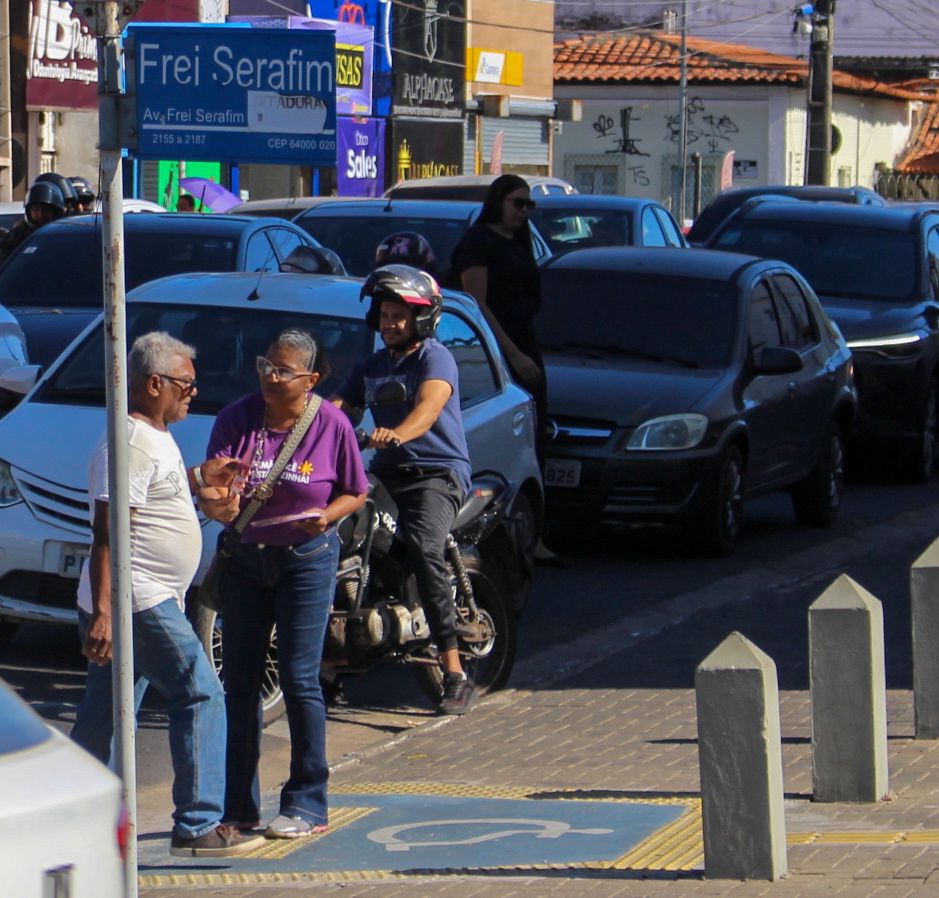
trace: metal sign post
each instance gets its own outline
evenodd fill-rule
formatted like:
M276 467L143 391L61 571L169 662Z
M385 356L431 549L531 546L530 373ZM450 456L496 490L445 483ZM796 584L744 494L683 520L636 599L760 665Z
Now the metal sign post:
M127 419L128 409L126 367L127 351L125 311L123 193L119 114L121 90L121 32L141 4L135 0L83 0L73 3L76 12L97 34L99 85L99 140L101 176L104 319L107 390L108 483L112 596L113 686L116 768L123 782L123 795L130 821L125 861L125 889L127 898L137 898L137 838L133 646L130 553L130 506L128 472Z

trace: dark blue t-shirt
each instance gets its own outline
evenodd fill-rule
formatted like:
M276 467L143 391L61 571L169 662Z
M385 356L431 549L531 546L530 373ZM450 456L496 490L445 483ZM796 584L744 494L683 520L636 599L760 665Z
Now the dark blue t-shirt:
M401 359L394 359L387 349L382 349L357 364L336 394L345 402L360 408L369 407L377 427L396 429L414 408L417 394L422 383L429 380L441 380L451 385L452 392L436 421L426 433L397 447L376 451L370 467L376 476L402 465L412 464L450 468L456 473L466 491L470 487L471 471L460 406L457 364L451 353L435 338L424 339L418 349ZM375 392L386 382L403 382L408 398L400 403L374 403Z

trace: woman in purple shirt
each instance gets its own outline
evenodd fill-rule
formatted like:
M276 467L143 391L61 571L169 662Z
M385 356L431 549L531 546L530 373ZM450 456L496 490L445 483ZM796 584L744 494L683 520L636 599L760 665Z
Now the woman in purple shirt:
M325 750L325 706L319 682L323 643L334 592L339 546L334 523L363 505L369 485L351 425L344 414L325 401L274 487L272 494L245 529L220 586L224 629L222 679L225 687L228 724L227 739L225 821L246 831L260 825L258 768L261 733L260 691L271 625L277 626L279 671L291 739L290 775L281 792L280 811L264 832L269 838L296 838L324 831L328 822L327 795L328 767ZM264 480L293 425L301 415L323 373L325 364L318 343L308 332L289 328L278 336L257 363L261 390L236 401L219 412L209 442L207 458L226 456L240 458L247 467L246 497ZM238 516L242 496L234 492L202 500L204 513L229 525ZM310 516L281 523L268 523L273 519L302 514Z

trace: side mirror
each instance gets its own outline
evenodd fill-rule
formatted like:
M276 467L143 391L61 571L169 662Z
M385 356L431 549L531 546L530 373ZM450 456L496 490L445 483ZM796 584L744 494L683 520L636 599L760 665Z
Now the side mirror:
M762 349L756 355L754 365L755 373L763 375L795 373L803 369L802 360L798 352L792 348L774 346Z
M10 392L25 395L37 382L42 369L41 365L25 365L9 367L0 374L0 388Z
M407 390L405 384L399 381L386 381L376 390L374 398L374 403L380 405L387 405L403 403L407 401Z

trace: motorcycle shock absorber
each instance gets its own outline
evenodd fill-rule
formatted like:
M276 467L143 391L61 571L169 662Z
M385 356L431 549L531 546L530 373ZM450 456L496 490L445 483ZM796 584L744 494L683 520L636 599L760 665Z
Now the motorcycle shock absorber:
M478 608L476 604L471 581L467 573L459 546L452 534L448 534L447 541L447 555L452 567L460 589L464 596L467 605L474 618L478 616Z

